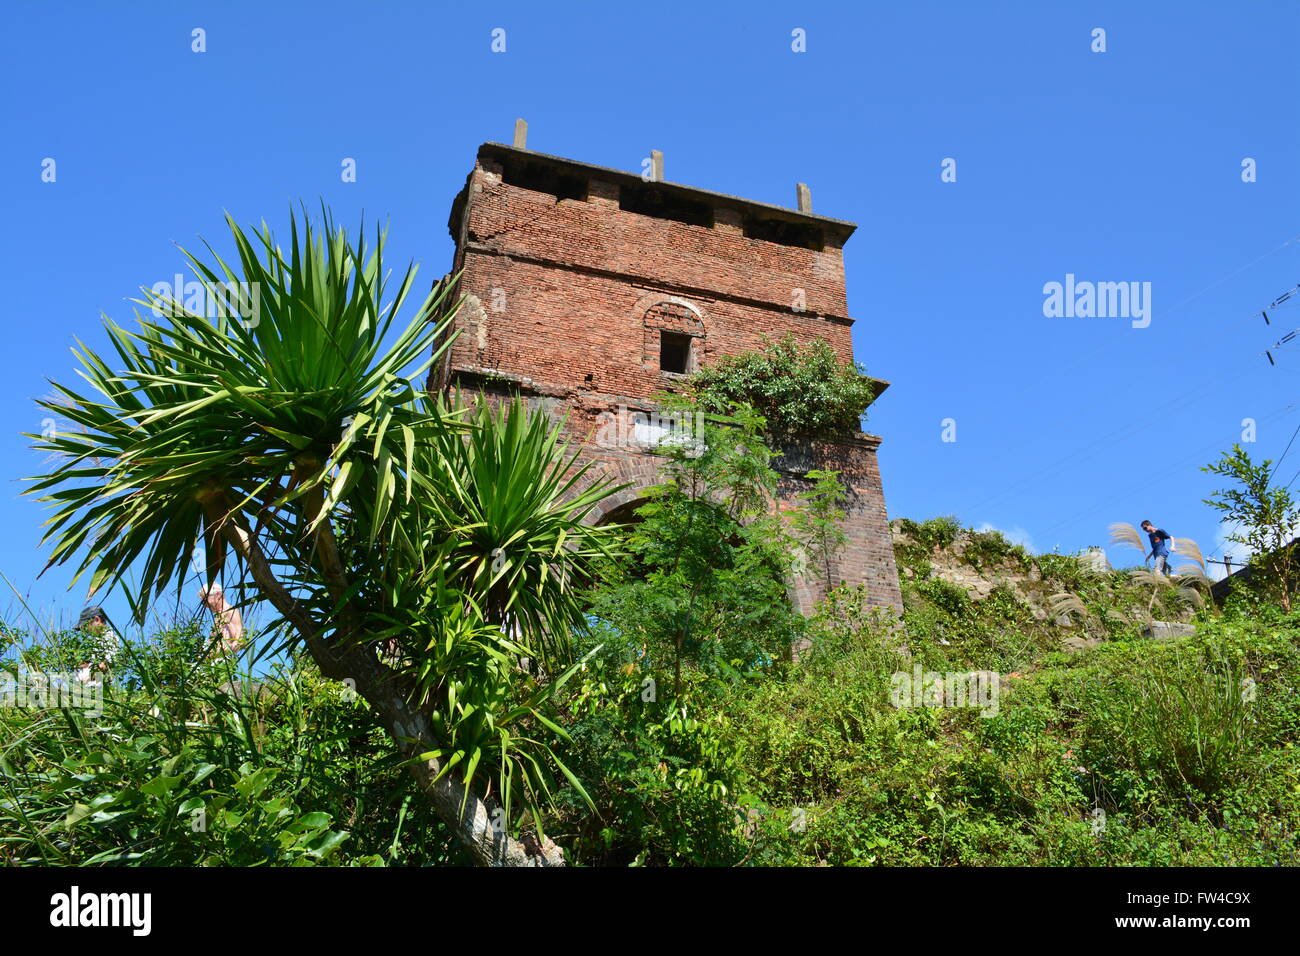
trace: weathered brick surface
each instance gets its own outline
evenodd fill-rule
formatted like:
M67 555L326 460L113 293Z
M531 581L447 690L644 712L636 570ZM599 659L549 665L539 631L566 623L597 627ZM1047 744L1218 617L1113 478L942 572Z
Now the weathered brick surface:
M841 249L853 226L675 186L667 188L712 206L712 225L696 225L619 208L619 189L639 186L633 176L556 160L551 164L585 183L585 198L577 199L505 182L504 167L518 161L547 166L548 158L487 144L457 201L450 225L457 244L455 266L466 301L455 322L459 334L436 381L454 384L506 383L567 419L570 438L583 444L588 460L632 486L609 500L596 520L633 507L656 478L661 459L627 439L635 436L631 427L611 427L612 413L620 407L651 411L653 397L681 379L659 368L659 337L665 330L692 337L692 368L707 366L721 356L762 348L763 338L826 339L845 362L853 360ZM876 453L880 439L861 434L841 442L805 444L778 460L783 508L808 484L802 476L811 467L839 468L851 492L846 526L850 539L834 571L835 582L865 583L874 604L902 609ZM745 223L769 217L821 233L820 250L745 235ZM791 587L796 601L807 611L824 589L823 576L811 572Z

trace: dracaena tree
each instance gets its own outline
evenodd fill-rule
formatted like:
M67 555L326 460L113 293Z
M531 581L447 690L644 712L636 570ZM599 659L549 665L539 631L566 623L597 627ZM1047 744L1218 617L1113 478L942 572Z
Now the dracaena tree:
M563 863L563 853L540 831L550 783L559 773L581 790L550 745L563 733L547 715L550 699L572 670L570 635L585 622L577 595L595 558L609 555L609 530L589 527L583 519L612 487L590 478L545 419L515 404L466 403L427 395L416 386L449 344L450 285L437 284L402 328L395 323L414 286L413 265L392 290L382 264L383 232L352 242L325 209L320 229L292 214L288 249L281 248L265 224L248 234L227 216L237 257L228 263L208 245L208 262L184 253L207 294L200 303L145 289L132 331L104 317L112 354L78 345L84 387L53 383L58 397L39 403L74 426L39 440L53 465L27 489L53 506L45 539L53 544L49 566L76 563L72 584L87 574L92 592L113 587L129 569L143 580L136 612L185 578L193 553L204 554L208 581L236 575L278 615L271 627L289 645L305 651L327 677L347 682L368 702L441 817L480 864Z

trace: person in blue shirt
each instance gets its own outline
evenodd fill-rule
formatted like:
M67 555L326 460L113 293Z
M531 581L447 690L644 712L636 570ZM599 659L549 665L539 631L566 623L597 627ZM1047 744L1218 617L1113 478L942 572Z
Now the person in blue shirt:
M1146 557L1154 559L1154 570L1158 573L1170 575L1168 560L1172 538L1164 529L1157 528L1148 520L1142 522L1141 527L1148 535L1152 548L1151 553Z

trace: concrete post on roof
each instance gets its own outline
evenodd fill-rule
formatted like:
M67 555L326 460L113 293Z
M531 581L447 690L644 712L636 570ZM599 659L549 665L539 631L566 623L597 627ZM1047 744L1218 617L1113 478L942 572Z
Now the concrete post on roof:
M808 186L804 183L796 183L797 209L802 213L812 214L812 205L811 194Z
M664 156L662 151L651 149L651 182L664 182Z
M518 118L515 122L513 140L513 147L522 150L526 149L526 145L528 125L524 119Z

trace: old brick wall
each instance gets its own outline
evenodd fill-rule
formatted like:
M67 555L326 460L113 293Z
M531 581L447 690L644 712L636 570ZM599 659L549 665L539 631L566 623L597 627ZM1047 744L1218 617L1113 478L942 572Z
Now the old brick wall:
M782 476L780 491L786 506L796 503L796 495L811 489L812 483L804 476L813 468L837 470L846 488L845 529L848 540L833 569L831 585L864 583L874 604L902 610L902 600L877 455L880 438L863 434L840 442L818 442L783 446L781 455L772 464ZM803 577L799 599L801 609L807 612L826 591L825 575L820 568L813 567Z
M611 414L619 409L652 411L652 396L674 386L682 376L659 369L659 336L667 330L692 337L691 368L706 366L718 357L761 348L764 337L823 338L848 362L853 357L841 250L847 231L829 220L818 249L746 236L747 210L742 201L713 204L711 225L693 224L619 208L619 188L638 188L594 171L585 175L585 199L507 183L502 164L512 162L512 150L484 147L451 216L457 247L454 270L462 273L459 290L467 297L455 323L458 332L440 381L466 385L510 385L567 420L571 437L585 446L589 458L633 487L608 503L603 513L634 506L646 487L655 483L659 460L649 446L628 441L629 428L615 429L621 440L608 442ZM864 435L838 443L807 446L782 459L782 497L790 499L807 484L800 476L810 467L841 467L850 492L847 527L851 542L841 556L836 582L866 583L874 604L902 609L876 455L879 439ZM799 604L806 611L823 589L820 576L810 574L793 586Z

